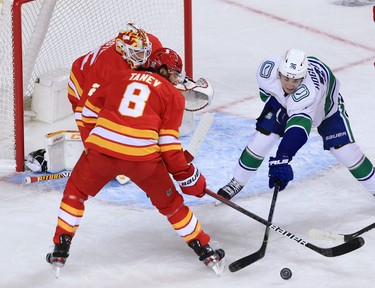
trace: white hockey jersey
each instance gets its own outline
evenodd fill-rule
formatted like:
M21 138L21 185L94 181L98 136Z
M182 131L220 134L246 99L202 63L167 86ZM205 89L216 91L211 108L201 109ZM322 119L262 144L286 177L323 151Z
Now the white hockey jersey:
M334 76L329 68L321 61L314 57L308 57L308 73L303 81L292 94L286 95L282 88L279 76L278 69L281 59L276 57L263 60L257 71L257 80L259 85L260 95L263 101L271 96L276 98L279 103L286 109L289 117L300 114L308 115L312 120L312 126L316 127L320 125L322 121L336 112L338 108L340 95L339 92L340 83Z

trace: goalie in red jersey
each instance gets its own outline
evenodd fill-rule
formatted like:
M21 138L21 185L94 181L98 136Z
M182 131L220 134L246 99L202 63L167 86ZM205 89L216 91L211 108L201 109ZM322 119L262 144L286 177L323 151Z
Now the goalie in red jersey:
M209 246L210 237L201 227L200 223L189 208L185 205L183 196L178 192L170 175L177 181L183 193L200 197L205 194L206 179L193 164L188 164L184 156L181 144L178 139L185 103L183 95L173 86L182 71L182 61L177 53L167 48L162 48L151 56L150 65L154 73L146 71L123 70L114 74L109 82L93 93L85 104L94 114L97 110L99 115L94 115L95 122L82 122L91 132L85 142L86 149L75 166L65 188L60 207L57 225L53 241L55 245L54 250L46 256L47 262L58 268L63 267L69 254L70 245L84 213L85 203L89 196L93 197L111 180L117 175L122 174L129 176L134 183L148 195L152 203L168 220L174 229L195 252L201 261L217 273L222 272L224 251L220 249L214 250Z
M137 70L149 66L149 55L163 46L156 37L146 32L132 23L128 23L126 28L118 34L118 36L94 50L82 56L75 60L72 66L68 86L68 97L73 109L75 121L78 127L80 139L76 137L74 142L70 141L72 145L54 145L58 142L46 140L52 145L45 145L45 149L39 149L28 154L25 158L25 165L31 170L35 172L49 172L56 173L66 169L71 170L78 159L83 148L83 144L90 131L85 128L82 123L83 113L83 108L87 99L110 79L114 72L122 70ZM182 124L180 128L180 135L186 135L191 133L194 128L194 117L193 112L201 110L210 104L213 96L213 89L207 80L200 78L195 82L181 73L179 81L173 83L185 96L185 111ZM66 139L64 135L75 131L58 131L45 135L47 139L53 137ZM130 179L123 175L119 175L115 178L122 184L126 183ZM65 147L73 148L66 151Z
M83 142L88 135L82 124L82 110L86 100L98 87L98 83L102 83L115 71L126 69L130 70L137 69L145 63L152 52L163 47L158 38L146 32L132 23L128 23L125 29L119 32L118 36L94 50L80 57L74 61L72 65L68 87L68 98L72 105L73 110L75 114L75 121L80 131Z
M54 145L56 141L48 141L52 145L45 145L45 149L39 149L28 154L25 158L25 165L31 170L35 172L44 172L46 171L54 173L59 172L65 169L72 170L82 151L84 141L87 137L89 132L83 127L82 118L82 110L88 97L93 94L95 90L99 88L99 83L103 84L115 71L119 71L125 69L132 70L139 69L147 60L152 52L162 47L162 45L158 39L132 23L128 23L125 29L119 32L118 36L99 47L76 59L72 64L68 86L68 97L73 109L75 121L79 130L80 139L76 137L74 142L70 141L72 145L66 145L66 147L73 147L67 151L64 149L65 145ZM70 133L75 131L63 130L48 134L44 137L48 138L55 137L61 137L65 138L64 133ZM116 178L121 184L126 183L122 179L127 177L120 175Z

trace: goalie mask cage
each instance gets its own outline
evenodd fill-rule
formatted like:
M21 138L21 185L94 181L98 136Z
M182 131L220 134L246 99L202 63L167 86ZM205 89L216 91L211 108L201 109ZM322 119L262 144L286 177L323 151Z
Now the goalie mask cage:
M128 22L136 23L146 31L158 37L164 46L176 50L184 59L184 64L187 75L192 76L192 45L191 0L78 0L3 0L0 17L1 34L0 41L0 166L13 166L18 171L24 171L25 146L24 141L24 107L32 100L33 88L39 76L47 72L62 68L66 70L68 75L72 63L75 59L98 47L109 40L115 38Z

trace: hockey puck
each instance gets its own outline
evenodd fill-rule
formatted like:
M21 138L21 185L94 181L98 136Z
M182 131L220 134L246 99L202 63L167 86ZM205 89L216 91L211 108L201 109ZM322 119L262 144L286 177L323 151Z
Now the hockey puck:
M283 268L280 272L280 276L285 280L289 280L292 276L292 271L288 268Z

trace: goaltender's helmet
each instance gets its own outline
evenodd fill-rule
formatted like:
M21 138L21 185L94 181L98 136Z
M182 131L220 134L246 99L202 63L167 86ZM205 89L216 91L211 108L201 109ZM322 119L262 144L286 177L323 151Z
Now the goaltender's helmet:
M181 59L179 55L173 50L169 48L160 48L152 54L148 60L147 66L157 71L159 71L161 67L165 67L168 71L170 73L174 71L175 71L179 74L182 72L183 64Z
M115 40L116 46L116 50L129 64L132 69L137 68L145 63L150 55L152 51L152 44L149 39L145 31L132 23L128 23L126 28L120 32Z
M287 51L282 59L280 63L279 70L280 73L286 77L293 79L300 79L305 77L307 72L308 62L305 52L301 50L295 49L292 48Z

